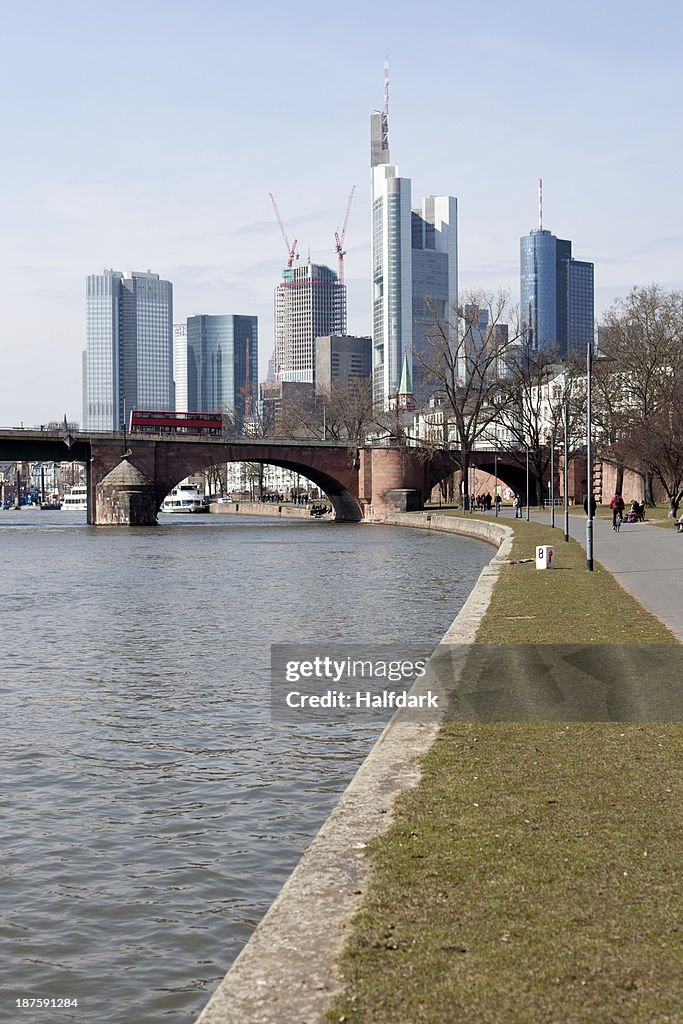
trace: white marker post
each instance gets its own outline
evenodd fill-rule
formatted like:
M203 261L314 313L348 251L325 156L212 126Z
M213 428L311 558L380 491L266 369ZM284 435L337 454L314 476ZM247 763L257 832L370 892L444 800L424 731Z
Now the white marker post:
M546 569L550 569L555 567L555 550L554 546L545 545L536 547L536 566L537 570Z

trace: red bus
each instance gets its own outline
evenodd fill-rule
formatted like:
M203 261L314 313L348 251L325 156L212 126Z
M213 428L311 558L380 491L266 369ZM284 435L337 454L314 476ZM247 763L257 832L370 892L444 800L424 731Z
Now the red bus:
M129 430L131 434L136 433L156 433L206 435L220 436L223 432L223 418L220 413L184 412L149 410L132 410L130 416Z

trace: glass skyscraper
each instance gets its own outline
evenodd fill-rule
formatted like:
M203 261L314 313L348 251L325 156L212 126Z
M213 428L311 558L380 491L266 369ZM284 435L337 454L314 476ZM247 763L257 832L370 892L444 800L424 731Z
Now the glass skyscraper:
M431 196L424 199L420 209L411 210L411 179L399 177L397 166L390 163L387 110L385 105L385 111L371 115L372 217L371 230L373 333L373 390L375 403L387 408L391 399L396 396L405 361L419 399L427 396L422 394L420 353L427 343L428 327L432 314L426 307L426 297L431 296L439 316L450 317L458 298L457 263L457 200L450 196Z
M187 383L188 378L187 367L187 323L174 324L173 331L173 371L175 391L175 412L200 411L198 410L190 410L188 406Z
M455 319L453 308L458 299L457 276L457 199L449 196L423 198L421 208L411 212L412 311L413 387L416 400L421 404L429 395L430 383L425 377L422 354L429 363L427 352L430 344L429 331L433 317L437 316L444 325L454 325Z
M223 412L239 425L243 424L245 415L252 414L258 395L258 321L256 316L230 315L198 315L187 318L187 397L190 410L204 412Z
M174 410L172 285L155 274L106 270L101 275L88 275L86 287L86 347L83 360L83 419L86 430L119 430L133 408Z
M520 300L522 320L535 350L556 352L561 359L572 353L584 355L593 338L594 322L594 264L572 259L572 241L557 238L549 230L539 228L532 231L520 240Z

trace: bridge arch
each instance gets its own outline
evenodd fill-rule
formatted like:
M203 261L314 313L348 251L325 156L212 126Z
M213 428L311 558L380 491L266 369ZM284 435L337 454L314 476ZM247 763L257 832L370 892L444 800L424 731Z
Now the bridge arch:
M264 458L251 455L248 459L242 456L238 459L225 459L207 464L196 465L173 482L169 490L176 486L182 479L201 469L208 469L216 465L223 465L227 462L247 462L276 466L298 474L307 479L325 493L333 508L335 515L335 521L346 522L359 522L363 517L359 502L344 484L328 473L296 460ZM159 502L159 508L165 496L164 494Z
M524 498L526 491L526 466L513 457L502 452L497 459L497 474L500 481ZM431 462L429 468L429 480L432 489L454 472L462 469L457 452L440 452ZM470 466L495 476L496 471L495 452L485 451L474 451L470 457ZM530 468L529 487L531 504L536 504L536 476Z

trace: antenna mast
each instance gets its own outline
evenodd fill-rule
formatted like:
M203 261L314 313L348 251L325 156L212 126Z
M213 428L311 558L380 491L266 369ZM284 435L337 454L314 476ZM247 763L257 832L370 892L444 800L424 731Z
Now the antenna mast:
M538 210L539 226L539 230L543 230L542 209L542 178L538 178Z
M389 151L389 129L388 125L389 105L389 59L386 55L384 65L384 105L381 117L381 147L383 151Z

